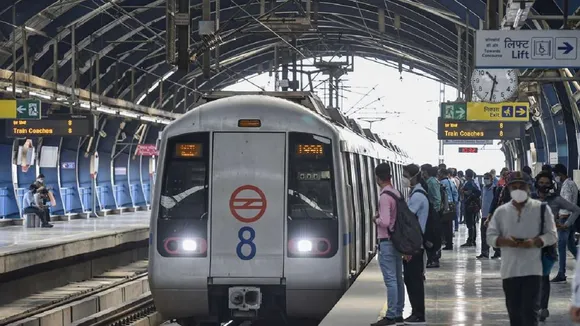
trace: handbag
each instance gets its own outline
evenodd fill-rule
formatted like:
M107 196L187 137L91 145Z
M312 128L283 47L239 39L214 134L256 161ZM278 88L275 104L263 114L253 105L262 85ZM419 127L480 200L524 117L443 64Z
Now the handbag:
M558 259L558 255L556 249L557 243L554 244L549 246L547 246L542 248L541 253L542 251L542 256L554 261ZM542 235L544 230L546 203L542 201L541 208L541 218L540 231L539 235Z

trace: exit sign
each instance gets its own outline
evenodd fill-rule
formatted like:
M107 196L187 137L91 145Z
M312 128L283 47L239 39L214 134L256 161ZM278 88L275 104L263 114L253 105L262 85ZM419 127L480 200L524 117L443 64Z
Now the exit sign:
M478 148L476 147L459 147L458 149L459 153L478 153Z

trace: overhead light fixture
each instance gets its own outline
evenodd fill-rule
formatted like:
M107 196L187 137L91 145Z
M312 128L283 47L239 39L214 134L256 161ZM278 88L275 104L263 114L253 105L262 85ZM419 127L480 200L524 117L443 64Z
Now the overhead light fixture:
M146 98L147 94L143 94L136 102L136 104L139 104Z
M111 114L116 115L117 113L117 111L112 109L100 106L96 108L97 111Z
M81 107L89 109L90 107L91 109L90 103L85 102L81 102L80 105Z
M16 88L16 93L21 93L23 92L22 89ZM12 87L7 87L6 90L10 92L14 92L13 91Z
M140 120L152 122L156 122L159 120L154 117L148 116L140 116Z
M119 114L126 117L133 118L138 118L139 116L140 115L127 111L119 111Z

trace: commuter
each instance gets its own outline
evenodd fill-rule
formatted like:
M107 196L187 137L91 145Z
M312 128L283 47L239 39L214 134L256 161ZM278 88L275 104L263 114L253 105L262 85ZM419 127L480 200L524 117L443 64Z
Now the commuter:
M575 231L574 222L576 218L572 219L570 215L570 211L566 209L560 209L559 211L553 212L559 216L557 225L558 231L558 253L560 257L558 275L550 282L557 283L561 283L566 282L566 246L575 259L577 255L577 249L575 241ZM561 164L556 164L553 170L556 177L556 183L560 182L561 184L560 196L575 206L578 199L578 188L575 183L567 174L567 168Z
M42 208L43 205L36 184L31 184L29 187L29 191L26 192L23 198L22 206L23 208L23 213L26 214L32 213L37 215L41 222L42 227L47 228L53 227L53 225L49 224L47 219L46 214Z
M388 307L385 318L371 325L378 326L404 324L402 315L404 306L405 298L402 266L402 254L395 249L393 244L390 240L390 233L393 229L397 215L395 199L385 193L387 190L400 198L402 194L393 187L391 179L392 177L390 166L384 162L376 166L375 171L376 181L381 190L379 197L379 210L374 220L377 227L377 232L379 243L379 263L387 291ZM403 178L404 185L409 188L408 179Z
M459 215L458 216L459 224L464 224L465 210L465 204L464 200L463 191L462 190L465 183L465 179L463 171L458 171L457 174L457 178L459 181L459 186L458 188L460 208L458 211ZM459 227L456 227L455 231L457 231Z
M559 193L561 189L561 181L559 180L554 180L554 187L551 191L559 194ZM546 172L550 173L555 177L552 166L548 164L542 166L542 172Z
M493 175L490 173L484 173L484 185L482 191L482 203L481 214L482 218L481 225L481 254L475 258L481 259L484 258L489 258L489 246L486 239L487 226L488 226L486 222L491 208L495 193L496 187L493 183ZM494 255L498 255L498 249L494 249Z
M443 250L453 250L453 222L455 219L455 227L458 228L457 221L457 214L456 212L459 198L457 189L455 183L449 177L449 171L445 169L439 169L438 175L440 182L445 188L447 201L448 201L448 210L441 215L441 218L443 234L442 235L446 244ZM431 265L427 265L428 269Z
M432 166L429 164L425 164L421 166L421 175L426 184L426 189L428 196L429 201L433 206L435 212L439 213L441 210L441 187L439 182L436 177L437 175L437 168ZM440 244L432 248L426 249L427 259L427 265L434 265L431 267L439 266L440 249ZM439 221L439 215L433 218L435 218Z
M447 169L447 168L446 164L442 163L440 164L439 164L438 168L441 169Z
M503 282L503 287L511 326L538 326L537 304L539 297L542 271L541 248L552 245L557 241L556 229L553 215L549 206L546 206L537 200L529 198L529 186L526 174L518 171L510 174L506 180L507 186L511 195L512 201L497 208L487 230L487 240L489 245L502 248L502 259L500 271Z
M498 181L498 186L505 186L506 182L506 178L509 173L509 170L506 168L502 168L502 169L500 172L500 178Z
M481 208L480 200L481 192L477 187L473 179L474 177L474 173L471 169L467 169L465 174L466 178L466 181L461 191L463 195L464 200L465 212L465 223L468 229L468 238L465 244L461 245L461 247L471 247L476 245L476 216Z
M494 192L494 196L489 212L488 217L485 222L487 228L491 220L496 209L500 206L504 204L509 203L512 199L509 190L505 186L505 177L506 173L504 171L500 180L504 182L498 182L498 186ZM494 247L494 254L490 259L496 259L501 257L501 248Z
M425 325L425 301L424 282L423 275L424 271L423 266L423 250L412 256L405 256L403 261L404 271L404 281L412 308L412 314L404 320L405 325L410 324ZM429 196L425 190L429 186L426 182L422 180L419 174L419 167L413 163L403 168L403 177L408 180L411 191L408 201L408 207L418 218L423 233L425 233L426 226L429 215ZM439 191L438 182L434 179L437 183L437 192ZM430 166L431 172L435 169Z
M489 173L491 174L492 178L492 182L493 186L497 186L498 184L499 179L497 178L497 174L495 169L491 169Z
M571 304L569 312L571 320L576 323L580 323L580 257L576 257L575 276L572 283L572 297Z
M568 225L573 225L574 222L580 214L580 207L569 202L556 193L550 193L553 187L553 177L551 173L547 172L541 172L535 178L538 191L538 199L543 202L546 202L550 207L552 212L557 212L563 209L569 210L571 214L566 223ZM550 254L544 253L542 257L543 272L542 277L539 311L540 321L544 321L549 315L548 305L550 293L550 282L549 277L553 266L558 258L558 254L556 250L552 250Z
M530 176L530 188L531 196L533 197L537 196L535 184L536 183L532 181L532 171L530 167L528 166L524 166L521 170L529 176Z

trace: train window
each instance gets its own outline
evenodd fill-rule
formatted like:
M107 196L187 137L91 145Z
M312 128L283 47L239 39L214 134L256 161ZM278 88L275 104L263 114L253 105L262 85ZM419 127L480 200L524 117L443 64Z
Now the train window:
M208 210L208 174L209 152L209 133L194 133L170 138L166 147L165 160L163 164L164 176L162 182L159 215L160 219L206 219Z
M288 214L291 219L336 219L336 210L333 180L333 165L331 139L304 133L289 133L289 146L290 150L288 174Z

